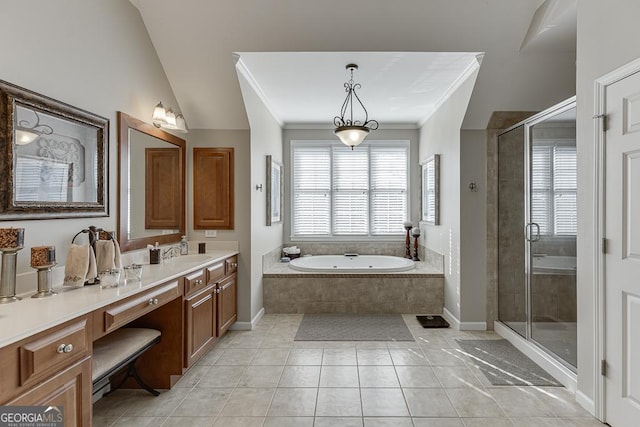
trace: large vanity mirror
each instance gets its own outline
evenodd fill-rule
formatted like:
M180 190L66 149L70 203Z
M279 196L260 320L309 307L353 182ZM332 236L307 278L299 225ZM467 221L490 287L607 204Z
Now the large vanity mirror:
M164 244L177 242L185 232L185 173L186 141L124 113L118 111L119 153L119 206L118 233L121 249L125 251L143 248L150 244Z

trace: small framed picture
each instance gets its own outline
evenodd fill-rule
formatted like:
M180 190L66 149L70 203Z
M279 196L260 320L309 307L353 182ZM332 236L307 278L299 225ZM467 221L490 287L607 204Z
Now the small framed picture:
M282 193L283 165L277 161L273 160L271 155L266 155L266 169L267 173L266 180L266 223L268 226L282 222Z
M435 154L421 162L422 170L422 220L426 223L432 225L439 225L439 197L440 163L440 154Z

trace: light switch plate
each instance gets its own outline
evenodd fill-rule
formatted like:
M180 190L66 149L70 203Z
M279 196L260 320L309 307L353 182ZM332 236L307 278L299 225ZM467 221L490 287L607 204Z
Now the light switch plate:
M215 230L205 230L205 237L210 237L214 238L217 237L217 231Z

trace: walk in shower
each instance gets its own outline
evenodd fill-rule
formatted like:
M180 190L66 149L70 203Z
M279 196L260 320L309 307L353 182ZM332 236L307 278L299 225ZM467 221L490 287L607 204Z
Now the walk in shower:
M534 343L575 373L577 365L576 312L576 254L577 208L576 204L577 182L575 99L573 98L526 120L498 135L498 319L525 339Z

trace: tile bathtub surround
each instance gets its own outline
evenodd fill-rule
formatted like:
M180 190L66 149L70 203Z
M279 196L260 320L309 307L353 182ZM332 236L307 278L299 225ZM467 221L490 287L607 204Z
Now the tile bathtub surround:
M94 426L253 426L259 427L352 426L366 427L381 426L457 426L461 427L478 426L596 426L601 425L575 402L573 394L561 387L493 387L470 359L465 357L457 346L455 339L500 339L492 332L463 332L452 329L422 329L412 315L402 315L416 342L293 342L302 315L266 314L253 331L229 331L173 389L164 391L156 398L141 390L118 390L94 404L93 422Z

